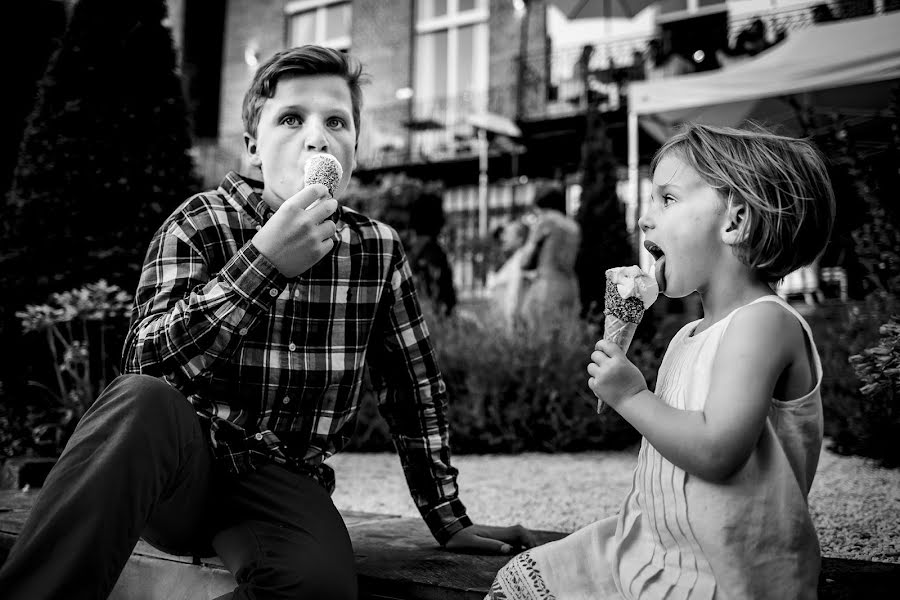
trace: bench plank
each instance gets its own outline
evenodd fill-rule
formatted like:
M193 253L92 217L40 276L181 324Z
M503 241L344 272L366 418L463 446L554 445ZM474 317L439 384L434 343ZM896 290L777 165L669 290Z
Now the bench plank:
M362 522L348 528L352 540L361 587L369 593L388 598L414 598L418 600L482 600L497 571L509 560L509 556L489 556L448 552L439 546L421 519L403 518L391 521ZM563 537L564 533L539 531L535 533L541 543Z
M368 513L344 512L344 517L354 548L361 600L482 600L496 572L509 558L501 556L466 555L448 552L440 548L421 519ZM155 600L212 598L231 591L235 585L234 579L217 558L204 559L196 566L191 557L177 557L166 554L141 541L137 545L110 598L114 600ZM873 600L894 599L900 586L900 564L823 557L819 594L820 600L849 600L862 597ZM0 490L0 564L5 557L22 528L38 491ZM541 543L563 537L561 532L536 532Z

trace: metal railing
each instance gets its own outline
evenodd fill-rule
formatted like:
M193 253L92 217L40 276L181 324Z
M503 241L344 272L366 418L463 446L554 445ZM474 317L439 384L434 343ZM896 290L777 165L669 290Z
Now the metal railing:
M359 159L362 168L368 168L469 158L476 156L475 130L465 122L470 113L488 110L515 119L538 120L582 113L593 100L602 111L616 110L624 103L629 82L650 77L666 77L668 72L653 65L650 47L655 44L665 45L666 41L660 34L625 38L593 44L591 53L585 55L583 47L558 48L551 52L526 55L523 72L528 90L517 90L515 85L493 87L483 92L411 101L399 101L367 109L365 119L376 131L387 130L388 135L375 135L368 147L361 147ZM793 32L826 20L838 20L900 9L900 0L844 0L784 9L773 9L739 15L728 20L726 36L729 46L733 45L740 32L758 18L765 24L767 42L774 45ZM521 103L523 114L516 114L519 93L540 100ZM509 69L518 69L517 58L512 58ZM691 68L687 57L679 59L686 68Z

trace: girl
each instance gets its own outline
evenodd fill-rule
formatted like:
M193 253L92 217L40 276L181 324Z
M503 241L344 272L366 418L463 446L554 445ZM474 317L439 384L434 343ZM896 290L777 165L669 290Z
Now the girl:
M588 526L563 539L520 554L500 571L488 597L498 599L709 598L815 598L820 562L818 542L806 503L822 444L821 365L807 322L773 291L773 285L791 271L814 261L827 243L834 217L834 197L823 161L809 143L759 130L749 131L688 124L659 150L651 165L653 189L649 210L639 221L648 251L654 256L660 290L671 298L699 292L704 316L681 329L671 341L660 368L656 393L650 393L640 372L614 344L598 341L588 366L588 387L644 435L632 486L617 515Z

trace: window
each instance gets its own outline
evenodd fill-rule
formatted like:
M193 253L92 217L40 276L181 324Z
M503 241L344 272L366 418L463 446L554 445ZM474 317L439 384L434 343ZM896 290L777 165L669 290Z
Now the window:
M309 44L316 44L342 50L349 50L351 43L351 32L352 6L351 2L336 0L299 0L288 3L285 7L285 12L288 16L288 47L293 47Z
M486 111L488 106L488 66L489 62L488 31L488 0L416 0L416 33L414 82L414 114L419 123L432 123L432 127L439 125L442 130L423 135L431 139L423 146L452 145L453 135L469 114Z

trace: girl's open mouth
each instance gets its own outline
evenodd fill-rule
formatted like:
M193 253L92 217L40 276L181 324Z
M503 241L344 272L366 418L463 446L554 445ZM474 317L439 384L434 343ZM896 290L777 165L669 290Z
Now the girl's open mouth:
M645 249L653 256L655 261L654 270L655 275L660 292L664 292L666 287L665 266L665 254L661 248L651 241L648 240L644 242Z

